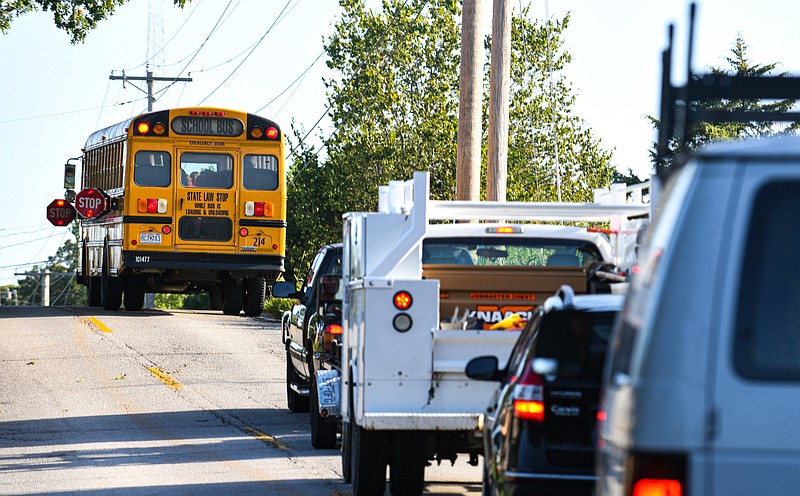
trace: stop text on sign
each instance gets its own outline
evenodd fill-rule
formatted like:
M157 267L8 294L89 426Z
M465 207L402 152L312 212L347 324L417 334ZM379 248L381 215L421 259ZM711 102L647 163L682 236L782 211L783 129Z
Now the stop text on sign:
M94 188L87 188L77 194L75 200L75 208L80 215L84 218L92 218L99 217L108 211L108 198L102 191Z
M55 226L65 226L71 223L75 217L75 209L70 203L63 199L55 199L47 206L47 219Z

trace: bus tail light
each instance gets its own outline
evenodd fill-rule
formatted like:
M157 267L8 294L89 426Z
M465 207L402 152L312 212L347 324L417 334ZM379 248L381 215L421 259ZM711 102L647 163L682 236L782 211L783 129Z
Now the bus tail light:
M161 230L163 234L167 235L171 233L172 228L168 225L164 225Z
M247 228L243 227L239 229L239 235L242 237L246 237L249 235L249 231Z
M245 216L254 217L273 217L273 210L274 206L272 202L245 202Z
M143 198L138 198L137 204L139 213L154 213L165 214L167 211L167 199Z
M632 496L681 496L686 494L686 459L684 455L673 454L633 453L629 458L627 466L630 467L629 478L626 482L626 489L625 494Z
M528 363L522 375L513 390L513 405L515 417L522 420L538 422L544 421L543 382L541 376L533 371L530 363Z

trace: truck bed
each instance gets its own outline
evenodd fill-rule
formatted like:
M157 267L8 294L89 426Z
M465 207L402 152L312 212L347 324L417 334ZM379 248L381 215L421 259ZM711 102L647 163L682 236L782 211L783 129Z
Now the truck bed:
M444 319L451 318L458 307L458 317L463 315L465 309L470 309L470 316L478 320L473 328L486 329L514 313L518 313L527 319L531 317L533 311L564 284L570 284L577 293L585 293L587 289L587 277L584 267L509 267L461 265L445 265L423 264L423 279L436 279L440 281L440 317Z

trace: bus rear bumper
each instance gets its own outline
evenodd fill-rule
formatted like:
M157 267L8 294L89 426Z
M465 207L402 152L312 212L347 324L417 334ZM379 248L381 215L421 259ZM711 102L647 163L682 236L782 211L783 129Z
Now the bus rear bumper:
M279 255L224 254L214 253L175 253L171 252L123 251L122 256L122 268L131 269L135 272L157 272L165 270L195 270L226 271L235 277L241 277L246 275L273 274L284 271L284 257Z

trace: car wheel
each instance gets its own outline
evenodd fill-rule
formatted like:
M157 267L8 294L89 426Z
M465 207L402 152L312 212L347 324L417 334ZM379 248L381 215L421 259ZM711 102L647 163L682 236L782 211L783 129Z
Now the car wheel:
M291 362L291 358L287 350L286 359L287 357L286 378L287 406L290 411L294 413L309 412L309 398L301 395L292 389L291 385L296 381L296 374L293 366Z
M320 414L319 409L318 392L315 377L311 376L310 393L309 397L310 407L309 411L311 428L311 440L312 446L316 449L328 449L335 448L336 444L336 423L327 422Z
M350 427L353 431L352 436L353 443L352 458L353 469L352 478L353 496L373 496L383 494L386 486L387 448L387 433L382 431L368 430L354 424Z
M394 445L390 467L390 487L392 496L417 496L422 494L424 487L424 474L426 461L425 440L425 433L414 431L401 431L393 433Z
M342 471L344 482L348 484L352 482L352 448L353 444L352 435L352 427L354 425L354 415L352 397L353 392L351 387L349 390L349 406L347 419L343 419L342 426L341 453Z

